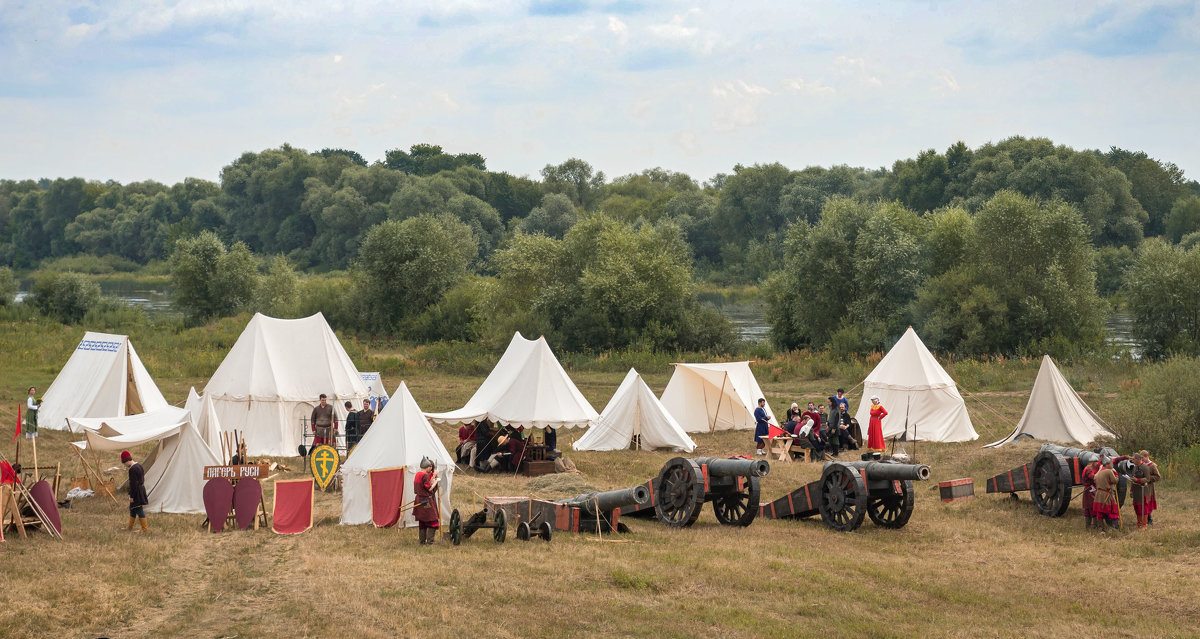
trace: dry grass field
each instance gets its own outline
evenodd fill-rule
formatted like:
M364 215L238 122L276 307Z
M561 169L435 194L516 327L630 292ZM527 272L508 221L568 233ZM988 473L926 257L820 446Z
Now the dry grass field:
M984 478L1031 459L1037 444L1021 443L996 451L979 448L1010 430L1022 412L1027 391L997 390L967 399L981 442L947 445L919 444L915 455L933 468L933 481L917 485L915 512L907 528L886 531L867 521L856 533L836 533L818 521L757 521L746 529L720 526L709 507L690 530L670 530L652 521L630 520L631 534L619 537L557 533L551 543L493 542L486 530L459 546L418 547L415 531L339 526L340 494L318 493L314 529L297 536L279 536L266 530L209 534L199 529L203 516L151 515L149 535L125 533L125 507L99 498L78 500L64 512L64 542L40 534L0 544L0 637L272 637L361 636L568 637L606 635L641 637L945 636L950 637L1080 636L1108 626L1144 636L1200 636L1200 492L1177 471L1160 485L1160 509L1152 530L1099 533L1084 530L1077 501L1061 520L1038 516L1029 501L984 494ZM672 454L664 452L570 453L587 482L601 489L621 488L649 479ZM425 411L459 407L483 378L430 373L406 380ZM460 472L455 475L453 504L467 513L483 495L528 495L526 478ZM793 400L817 399L835 386L853 387L857 379L794 380L762 375L767 397L780 412ZM775 464L761 485L765 502L819 477L820 464ZM747 432L697 436L699 456L748 453L753 445ZM8 370L0 423L12 424L23 378L47 385L54 372ZM602 408L623 374L582 372L573 376L594 407ZM64 434L51 432L40 440L40 460L63 462L65 477L81 474ZM973 476L978 498L950 504L939 502L936 481ZM181 403L189 385L203 386L201 378L158 379L167 399ZM645 375L656 392L665 386L669 370ZM1087 398L1102 415L1110 398L1099 392ZM1016 387L1028 388L1037 364L1031 362ZM560 448L566 450L579 433L561 431ZM455 435L440 431L449 448ZM389 388L401 381L384 374ZM0 441L11 456L11 441Z

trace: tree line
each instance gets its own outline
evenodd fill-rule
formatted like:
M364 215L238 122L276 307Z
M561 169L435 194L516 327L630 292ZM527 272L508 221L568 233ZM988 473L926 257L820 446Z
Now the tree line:
M392 150L374 164L349 149L306 151L289 146L244 154L222 169L219 183L190 178L176 184L89 182L79 178L33 181L0 180L0 261L20 270L81 254L138 265L165 262L174 275L178 303L194 322L254 307L301 312L315 303L348 329L400 332L415 339L477 339L515 329L556 335L568 348L727 348L733 339L727 323L696 299L697 282L763 286L775 346L860 351L883 347L910 323L937 348L966 354L1044 349L1091 349L1100 343L1106 296L1121 295L1154 354L1196 350L1200 337L1183 319L1197 310L1177 298L1155 299L1167 261L1184 270L1200 240L1200 186L1172 164L1124 149L1078 151L1044 139L1016 137L972 149L961 143L875 170L843 166L790 169L779 164L739 165L702 183L687 175L658 168L611 179L576 157L544 168L536 179L488 170L481 154L451 154L430 143ZM295 282L296 271L336 274L317 292ZM1178 326L1136 305L1160 306L1178 304Z

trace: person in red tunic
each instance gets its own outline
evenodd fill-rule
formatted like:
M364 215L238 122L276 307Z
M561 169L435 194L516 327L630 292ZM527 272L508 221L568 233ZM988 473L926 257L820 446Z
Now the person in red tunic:
M868 430L868 450L875 452L883 452L886 447L884 438L882 432L882 419L888 415L887 411L880 403L879 397L874 395L869 398L872 404L870 411L870 418Z
M1152 461L1147 450L1141 450L1139 453L1143 460L1143 465L1145 469L1145 477L1146 481L1143 492L1144 515L1146 525L1153 525L1152 514L1157 508L1155 489L1155 485L1161 478L1161 474L1155 462Z
M421 545L431 545L435 542L437 531L439 527L439 514L436 494L439 480L437 471L432 461L427 458L423 458L420 463L421 470L414 476L414 487L415 503L412 514L419 524L419 539Z
M1095 498L1096 489L1095 476L1101 467L1100 458L1098 457L1088 464L1081 473L1084 489L1081 500L1085 519L1085 528L1092 528L1095 518L1092 509Z
M1113 462L1111 458L1105 458L1102 462L1102 468L1095 474L1096 495L1092 508L1098 522L1102 520L1111 528L1120 528L1120 508L1116 493L1116 489L1118 482L1118 477L1113 467Z

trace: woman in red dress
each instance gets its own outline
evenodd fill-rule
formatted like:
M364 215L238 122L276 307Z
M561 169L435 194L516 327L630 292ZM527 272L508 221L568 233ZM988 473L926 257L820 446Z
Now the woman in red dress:
M880 452L884 451L886 447L882 431L882 418L888 415L886 410L880 403L879 396L871 396L870 420L868 430L868 450L875 452Z

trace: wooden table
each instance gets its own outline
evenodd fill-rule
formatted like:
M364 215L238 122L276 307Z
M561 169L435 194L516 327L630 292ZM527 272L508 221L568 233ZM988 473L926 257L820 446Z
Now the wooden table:
M767 440L767 454L768 460L779 461L792 461L791 453L794 437L783 435Z

